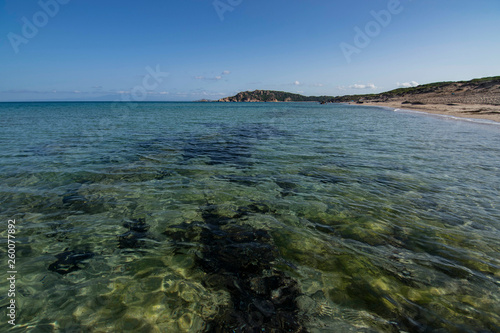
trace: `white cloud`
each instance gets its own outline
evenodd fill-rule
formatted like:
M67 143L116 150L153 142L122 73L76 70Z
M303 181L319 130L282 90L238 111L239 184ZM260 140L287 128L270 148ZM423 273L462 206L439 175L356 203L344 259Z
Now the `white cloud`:
M168 95L171 93L167 91L148 91L147 94L150 95L154 96L163 95Z
M222 75L227 75L231 74L231 71L227 70L226 70L222 72Z
M325 85L321 83L316 83L311 86L316 87L322 87Z
M296 85L300 85L300 82L298 81L296 81L292 84Z
M412 82L399 83L398 81L397 86L403 88L415 87L419 85L420 84L415 81L410 81Z
M220 80L222 79L222 75L220 75L213 77L197 76L193 77L197 80Z
M349 88L354 89L376 89L376 87L375 85L371 83L372 84L356 84L349 86Z
M192 96L207 97L213 98L223 96L229 96L232 94L217 92L202 90L195 90L197 91L192 91L188 94Z

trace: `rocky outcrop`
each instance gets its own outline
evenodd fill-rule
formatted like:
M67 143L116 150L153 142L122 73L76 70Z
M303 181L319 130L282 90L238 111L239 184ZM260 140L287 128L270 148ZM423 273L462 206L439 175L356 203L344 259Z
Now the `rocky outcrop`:
M219 102L279 102L275 95L272 91L262 90L256 90L251 92L247 91L245 92L241 92L236 95L231 97L227 97L219 100Z
M280 91L260 90L253 91L249 91L241 92L234 96L225 98L219 99L219 102L291 102L314 101L320 101L325 100L333 97L329 96L309 96L311 97L285 92Z

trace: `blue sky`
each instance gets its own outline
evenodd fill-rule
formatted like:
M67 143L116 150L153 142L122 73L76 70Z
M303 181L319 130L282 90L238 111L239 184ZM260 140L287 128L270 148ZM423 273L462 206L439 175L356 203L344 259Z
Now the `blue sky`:
M132 1L118 0L6 0L0 2L0 101L61 100L179 100L216 99L245 90L266 89L296 92L308 95L337 95L386 91L397 87L440 81L463 80L500 74L500 0L359 0L343 1L329 0L185 0L179 1L157 0ZM374 17L373 12L378 13L379 21Z

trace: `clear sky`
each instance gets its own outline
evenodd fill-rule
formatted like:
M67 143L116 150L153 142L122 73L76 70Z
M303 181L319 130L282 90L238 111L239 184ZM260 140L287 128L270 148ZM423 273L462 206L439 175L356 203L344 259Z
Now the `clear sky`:
M231 0L145 0L141 1L113 0L0 0L0 101L62 100L179 100L216 99L246 90L263 89L280 90L311 95L337 95L386 91L399 87L438 81L461 80L500 75L500 0L492 0Z

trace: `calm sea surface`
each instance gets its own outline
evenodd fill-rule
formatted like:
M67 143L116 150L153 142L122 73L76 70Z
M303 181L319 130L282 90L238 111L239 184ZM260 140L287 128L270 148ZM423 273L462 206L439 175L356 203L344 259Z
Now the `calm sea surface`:
M358 106L287 103L228 104L210 103L0 103L0 206L2 266L0 331L31 332L500 332L500 126L433 116ZM16 219L16 326L11 329L5 309L11 298L7 296L7 220Z

